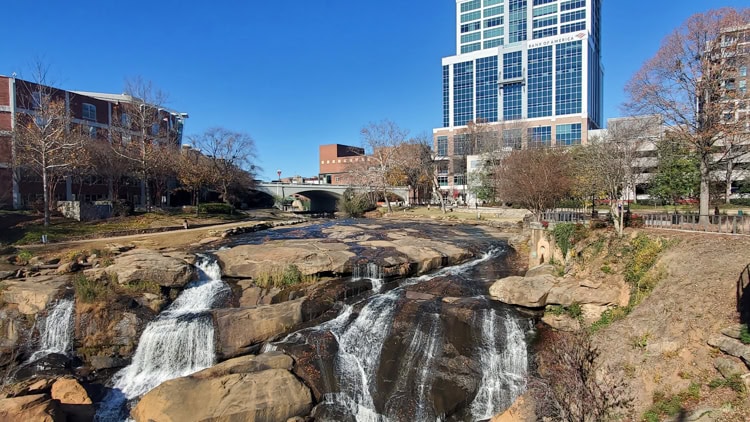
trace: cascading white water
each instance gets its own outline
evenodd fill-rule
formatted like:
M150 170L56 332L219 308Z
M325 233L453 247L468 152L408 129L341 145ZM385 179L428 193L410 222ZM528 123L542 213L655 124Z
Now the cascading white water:
M365 279L369 279L372 284L372 290L375 292L380 292L384 281L383 272L381 267L375 263L369 262L369 263L357 265L353 268L352 280L355 281Z
M483 372L483 376L476 396L470 407L473 421L492 418L499 408L508 408L516 398L522 394L526 387L527 363L527 350L524 333L514 318L507 313L502 318L492 309L481 310L481 344L478 351ZM504 349L499 352L498 347L499 342L496 334L499 323L504 325L505 338L503 339Z
M61 299L52 307L44 321L40 326L40 345L39 350L32 354L29 361L34 361L39 359L52 353L66 354L72 346L74 299Z
M329 328L340 344L335 364L340 388L339 392L326 395L323 401L335 407L345 409L349 414L355 415L357 422L378 422L386 420L375 411L373 396L376 392L375 378L384 340L390 331L392 319L399 294L395 290L373 298L361 311L358 317L348 325L332 324Z
M219 264L213 260L203 259L195 265L201 270L201 279L187 286L174 302L153 321L148 324L141 336L131 364L120 371L113 377L113 389L104 401L101 409L97 414L97 420L102 421L118 420L122 417L121 410L124 401L139 397L165 381L179 377L185 376L213 365L215 359L214 346L214 328L210 315L205 314L219 299L229 293L229 287L221 280Z

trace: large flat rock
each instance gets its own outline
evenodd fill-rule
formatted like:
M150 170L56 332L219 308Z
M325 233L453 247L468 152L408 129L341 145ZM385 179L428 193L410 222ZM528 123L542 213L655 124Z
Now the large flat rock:
M302 304L304 299L295 300L272 305L264 305L248 308L229 308L213 310L212 315L214 320L216 343L216 353L223 358L233 357L248 352L252 346L260 343L272 337L286 332L302 321Z
M182 287L193 279L194 269L186 260L178 257L167 256L155 251L147 249L133 249L116 257L113 264L107 267L86 270L84 274L91 279L100 280L106 277L117 280L119 284L129 284L142 281L153 282L164 287Z
M62 422L66 421L66 417L59 407L58 401L49 399L51 398L44 394L37 394L11 398L0 399L0 421L23 421L46 422Z
M183 377L167 381L146 394L130 414L138 422L154 421L165 422L176 422L209 420L213 422L233 422L237 421L260 422L285 421L290 418L308 414L313 404L310 390L285 369L270 369L260 372L224 375L214 378Z
M256 278L261 273L275 268L283 269L292 264L296 265L303 274L332 273L347 273L352 271L348 260L356 255L349 251L346 244L335 242L322 242L311 240L275 242L258 245L242 245L226 250L222 250L214 253L222 268L223 275L238 278Z
M527 307L543 307L547 305L547 297L551 289L555 286L556 278L551 275L541 275L539 276L529 277L513 276L498 280L491 286L489 291L491 298L507 304L517 305Z
M46 309L48 305L58 294L61 288L69 281L69 277L65 276L38 276L24 279L20 281L4 281L5 288L2 292L2 299L5 303L17 305L18 309L22 314L31 315L36 314Z

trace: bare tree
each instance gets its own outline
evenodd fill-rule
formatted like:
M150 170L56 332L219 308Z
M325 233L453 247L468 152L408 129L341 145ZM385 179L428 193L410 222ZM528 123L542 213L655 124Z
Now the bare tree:
M399 161L398 165L404 176L404 182L413 189L417 191L423 190L431 196L433 192L437 192L442 209L445 213L445 202L439 192L439 183L437 177L436 157L434 155L430 146L431 140L429 136L424 134L413 138L408 139L405 143L398 147Z
M220 127L208 128L203 134L190 138L193 145L207 156L211 163L213 179L225 203L230 203L231 197L230 193L233 186L242 185L249 188L253 182L252 172L256 169L253 163L256 157L254 140L247 133L235 132Z
M711 173L716 163L722 160L719 146L725 148L735 140L733 135L744 131L744 121L729 111L741 100L737 91L729 89L737 75L737 61L747 55L742 42L742 32L736 30L750 23L750 9L723 8L693 15L680 27L666 37L656 55L645 63L629 82L625 89L629 95L628 108L636 114L660 114L682 142L686 142L699 158L701 175L700 198L700 218L706 222L709 211Z
M389 212L393 212L387 189L390 185L388 177L393 175L395 170L399 165L401 158L398 152L398 147L406 143L408 135L408 131L399 127L396 123L389 120L384 120L377 123L371 123L360 130L365 149L369 156L365 170L364 179L374 188L382 193Z
M616 232L621 236L623 231L624 213L623 199L628 191L634 191L637 180L637 169L633 166L637 162L638 154L644 141L644 137L654 130L650 127L653 119L644 117L630 119L611 125L604 136L591 138L589 145L580 147L574 152L575 156L574 164L577 177L576 183L580 192L596 196L602 192L609 202L610 210Z
M50 87L47 78L48 69L44 65L37 63L34 70L34 83L23 84L23 105L27 112L18 115L14 135L17 164L35 173L41 178L44 198L44 225L49 227L50 217L50 208L55 186L74 166L83 150L85 136L81 136L79 127L72 124L71 117L62 92Z
M169 115L163 108L167 98L166 94L152 85L151 81L146 81L140 77L125 81L124 93L127 97L127 101L122 101L113 113L112 151L122 157L130 161L136 174L140 176L142 184L141 195L141 204L147 207L152 206L150 185L156 168L160 164L161 147L172 144L176 144L173 131L169 129Z
M183 147L176 166L177 172L177 177L183 189L192 193L192 199L191 203L196 206L196 213L200 200L200 194L203 188L209 185L212 181L213 168L209 158L196 149Z
M564 150L543 148L541 149L526 149L513 151L501 160L495 171L498 182L498 193L504 201L520 205L533 212L538 221L543 212L556 206L558 202L569 195L572 185L569 157Z
M124 153L113 153L113 148L119 148L120 144L110 144L106 142L90 142L87 146L88 154L91 161L92 171L97 175L107 180L108 188L108 198L111 200L119 200L119 194L123 179L132 172L133 162L124 157Z

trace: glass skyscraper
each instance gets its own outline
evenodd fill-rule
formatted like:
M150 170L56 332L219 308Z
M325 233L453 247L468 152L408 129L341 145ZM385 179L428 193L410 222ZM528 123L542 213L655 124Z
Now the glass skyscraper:
M521 148L539 146L572 145L585 142L588 130L601 128L603 70L601 64L601 0L456 0L456 55L442 58L443 126L434 130L435 151L446 159L438 173L448 176L440 179L443 186L456 188L465 178L465 163L460 162L464 155L477 152L465 142L470 122L482 122L494 129L503 148ZM456 149L456 138L461 145Z

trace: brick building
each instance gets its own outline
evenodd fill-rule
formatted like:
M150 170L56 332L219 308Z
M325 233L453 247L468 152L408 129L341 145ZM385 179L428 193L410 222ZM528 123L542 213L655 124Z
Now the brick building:
M364 148L338 144L319 145L319 158L320 162L319 171L319 177L322 184L346 185L350 183L347 173L353 166L359 163L364 163L368 160Z
M64 103L70 117L70 125L76 125L93 140L101 142L112 142L113 138L130 141L149 138L149 142L154 140L172 142L178 145L182 142L184 119L188 117L186 113L181 113L146 103L139 99L125 94L112 94L63 90L11 77L0 75L0 208L24 208L42 197L41 179L34 173L14 165L14 130L19 121L36 116L42 101L59 101ZM112 192L112 181L92 174L85 180L76 181L71 176L55 186L54 200L73 200L126 199L136 204L145 203L143 182L131 177L115 185L121 187L118 192ZM136 128L130 110L136 110L149 115L150 120L148 129ZM159 203L158 198L152 198L154 203Z

